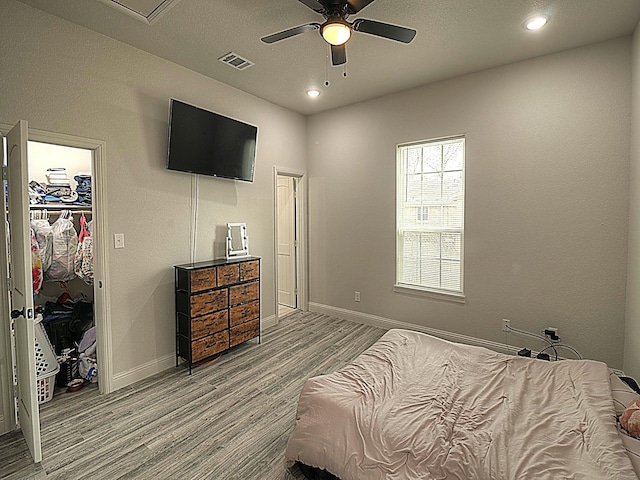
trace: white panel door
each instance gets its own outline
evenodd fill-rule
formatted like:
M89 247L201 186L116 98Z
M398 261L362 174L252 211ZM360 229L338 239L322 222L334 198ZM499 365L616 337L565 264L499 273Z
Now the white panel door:
M2 422L0 422L0 435L15 430L16 420L15 403L13 381L13 365L10 312L8 273L8 233L5 215L3 213L0 228L0 336L0 412L2 412ZM0 207L2 212L6 212L7 208L4 190L5 186L3 179ZM0 165L5 166L5 151L2 144L3 138L0 134Z
M30 241L27 150L28 126L26 121L21 121L7 134L8 173L9 193L8 200L10 243L10 257L12 314L15 318L14 328L15 332L16 363L17 375L18 418L24 437L35 462L40 462L42 458L37 390L35 339L35 331ZM15 312L20 312L16 317Z
M295 223L295 213L294 178L286 176L277 176L278 229L278 303L293 308L297 308L296 287L296 249L295 236L296 232Z

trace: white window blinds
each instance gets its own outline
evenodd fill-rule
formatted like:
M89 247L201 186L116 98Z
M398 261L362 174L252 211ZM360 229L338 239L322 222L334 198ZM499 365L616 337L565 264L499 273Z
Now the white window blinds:
M398 146L398 180L397 215L397 285L445 293L463 295L464 207L464 181L465 143L464 136Z

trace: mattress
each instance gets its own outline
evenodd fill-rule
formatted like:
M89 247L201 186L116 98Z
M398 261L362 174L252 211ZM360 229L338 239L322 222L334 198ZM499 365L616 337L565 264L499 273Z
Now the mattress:
M607 365L601 362L586 360L545 361L502 354L484 348L453 343L422 333L396 329L389 331L352 363L331 374L310 378L303 387L298 404L296 425L289 439L285 455L288 465L298 462L330 472L343 480L416 479L637 479L618 434Z

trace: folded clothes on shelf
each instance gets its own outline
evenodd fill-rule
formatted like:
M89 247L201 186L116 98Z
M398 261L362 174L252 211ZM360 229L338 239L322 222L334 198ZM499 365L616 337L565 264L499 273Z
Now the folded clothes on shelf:
M63 185L70 186L70 181L67 176L66 169L63 167L56 167L52 168L48 168L46 174L47 180L49 184Z
M30 204L36 204L43 203L46 195L46 189L42 185L35 181L30 181L28 185L29 195L29 200Z
M33 180L29 182L29 199L31 205L50 203L64 203L73 204L79 206L92 206L92 179L90 174L86 173L79 173L73 177L77 184L74 190L68 179L57 178L61 176L67 177L64 169L56 168L53 169L48 169L47 177L48 183L43 184Z
M76 191L78 194L78 199L74 203L78 205L91 205L92 201L92 196L91 175L87 174L78 174L74 176L74 180L77 182Z

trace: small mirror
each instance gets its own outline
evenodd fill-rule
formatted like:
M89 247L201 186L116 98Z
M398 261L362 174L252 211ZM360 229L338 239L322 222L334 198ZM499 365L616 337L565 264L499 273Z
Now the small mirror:
M248 240L246 227L246 223L227 223L226 254L227 259L249 256L248 247Z

